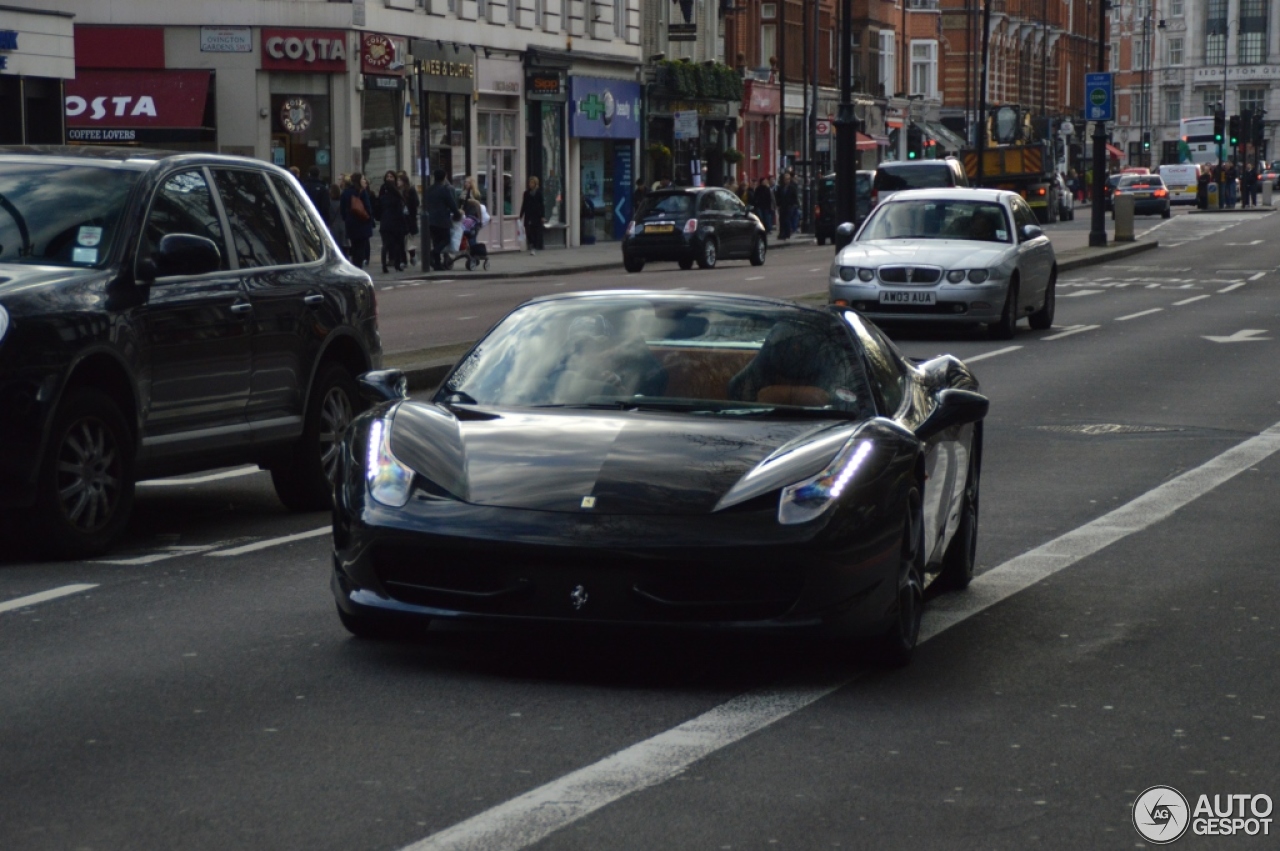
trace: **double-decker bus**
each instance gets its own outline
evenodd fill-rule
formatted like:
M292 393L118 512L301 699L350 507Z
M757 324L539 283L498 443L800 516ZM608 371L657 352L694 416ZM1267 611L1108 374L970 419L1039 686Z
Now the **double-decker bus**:
M1184 118L1180 120L1179 137L1185 148L1188 161L1195 164L1216 163L1219 158L1219 148L1214 136L1214 116L1203 116L1202 117Z

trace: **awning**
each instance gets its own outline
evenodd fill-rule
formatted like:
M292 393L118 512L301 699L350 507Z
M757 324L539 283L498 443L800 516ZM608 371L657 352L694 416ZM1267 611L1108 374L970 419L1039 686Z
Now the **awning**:
M902 126L902 119L892 119L886 119L885 123L886 127L896 129L900 129Z
M1122 150L1109 143L1105 146L1110 157L1118 159L1123 158L1124 154Z
M860 132L856 133L856 146L858 150L875 150L878 146L876 140L869 136Z
M965 140L943 125L926 122L924 126L925 133L933 138L946 150L958 152L967 147Z
M211 71L100 71L79 69L75 79L65 82L66 124L67 128L200 128L204 126L204 118L211 77Z

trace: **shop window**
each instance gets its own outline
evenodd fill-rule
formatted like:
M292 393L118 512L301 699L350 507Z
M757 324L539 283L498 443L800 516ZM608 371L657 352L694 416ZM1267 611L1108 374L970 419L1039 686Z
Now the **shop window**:
M267 267L290 264L296 262L291 242L280 211L263 173L231 169L215 170L215 180L230 226L233 245L241 268Z
M23 140L23 129L21 120L10 120L9 116L20 116L22 108L21 99L21 81L19 77L0 75L0 116L6 116L6 120L0 121L0 144L21 144Z
M397 91L365 90L362 96L362 126L361 135L362 171L367 174L380 174L389 169L397 170L400 162L400 143L403 124L401 98L401 93Z
M332 181L330 97L323 95L278 93L271 96L272 130L271 151L273 164L283 167L297 167L304 176L312 166L319 166L323 180Z

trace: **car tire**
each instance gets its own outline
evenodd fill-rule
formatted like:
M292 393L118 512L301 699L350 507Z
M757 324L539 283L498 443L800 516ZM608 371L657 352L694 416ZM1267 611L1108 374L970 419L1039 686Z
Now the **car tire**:
M1000 319L996 322L988 324L988 331L990 338L998 340L1006 340L1011 339L1015 336L1018 317L1017 309L1018 295L1018 283L1016 279L1009 284L1005 302Z
M678 261L678 265L681 270L691 270L695 262L691 259L682 259Z
M54 417L45 456L38 476L33 518L40 549L54 558L77 559L105 553L126 528L134 501L134 439L117 402L103 391L88 387L73 387L67 391Z
M752 266L761 266L765 264L767 253L767 242L762 236L756 236L753 241L750 258L750 262Z
M718 256L717 252L718 248L715 240L709 238L703 242L700 253L697 259L698 266L702 269L710 269L714 268L718 260Z
M346 368L339 364L330 362L321 366L318 378L309 397L302 435L293 447L287 460L271 467L273 485L280 500L289 510L298 512L327 510L332 507L333 485L342 433L350 422L364 407L355 381Z
M644 258L624 255L624 269L629 273L639 273L644 269L645 263Z
M1040 310L1032 313L1029 317L1030 327L1035 330L1046 330L1052 327L1056 305L1056 283L1057 271L1055 266L1051 271L1049 280L1046 286L1044 303Z
M816 242L817 246L821 246L825 245L826 237L819 234L816 238Z
M1165 209L1162 213L1162 219L1171 219L1171 209Z
M923 521L919 493L913 489L908 495L900 557L901 563L894 617L889 629L877 640L872 658L879 668L904 668L911 662L920 633L924 604L923 566L924 550Z
M955 532L944 554L941 571L936 582L940 589L957 591L966 589L972 581L976 564L976 549L979 521L981 459L982 441L982 423L977 423L975 429L970 449L964 490L962 495L959 521Z

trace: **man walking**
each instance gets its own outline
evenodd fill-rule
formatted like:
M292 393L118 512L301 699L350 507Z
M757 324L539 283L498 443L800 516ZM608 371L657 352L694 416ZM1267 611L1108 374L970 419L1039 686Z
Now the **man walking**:
M784 172L777 193L777 200L779 211L779 240L789 240L795 226L794 218L798 210L799 202L798 190L789 172Z
M434 183L425 191L423 202L427 217L431 239L431 267L438 271L443 270L443 252L450 242L450 232L453 221L462 217L454 190L446 181L447 173L443 168L434 170Z

